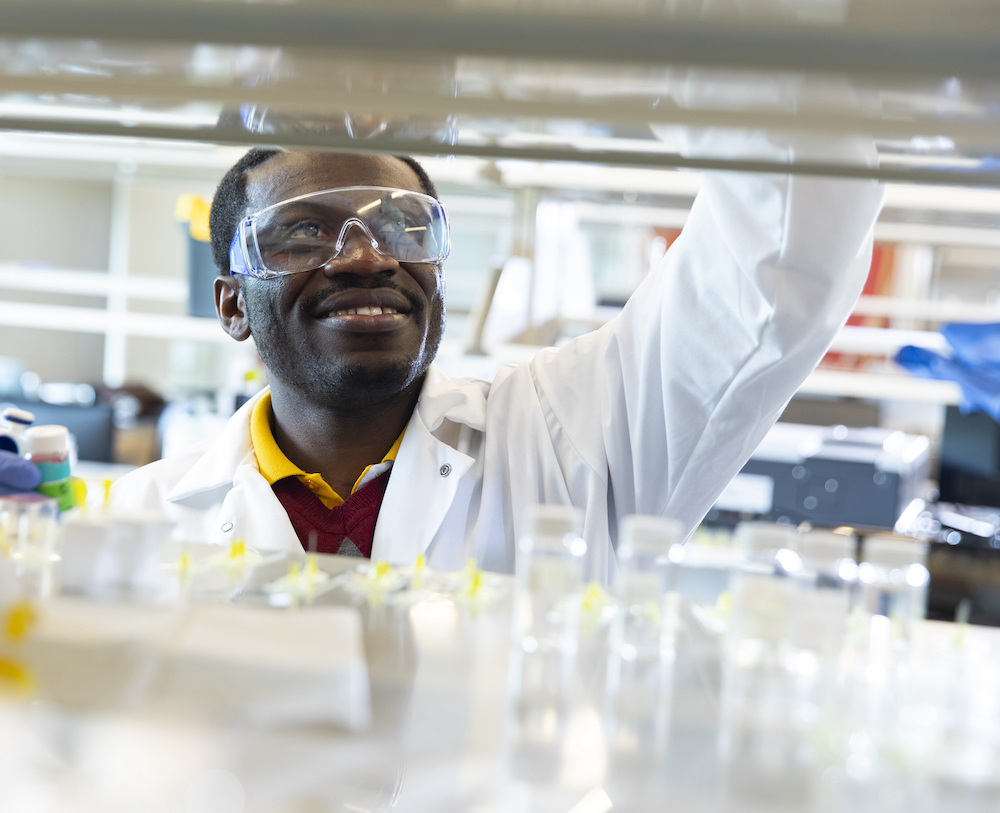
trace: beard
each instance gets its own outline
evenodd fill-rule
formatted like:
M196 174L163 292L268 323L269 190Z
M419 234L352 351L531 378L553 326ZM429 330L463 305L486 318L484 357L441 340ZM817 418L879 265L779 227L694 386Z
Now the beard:
M309 335L296 335L278 311L278 301L265 282L254 280L241 280L250 331L269 377L317 406L350 412L363 411L393 398L423 378L439 347L445 324L443 296L436 296L428 309L424 303L402 291L413 307L411 318L426 325L423 341L400 353L372 351L364 354L362 359L348 360L314 345ZM300 309L307 313L312 311L307 300Z

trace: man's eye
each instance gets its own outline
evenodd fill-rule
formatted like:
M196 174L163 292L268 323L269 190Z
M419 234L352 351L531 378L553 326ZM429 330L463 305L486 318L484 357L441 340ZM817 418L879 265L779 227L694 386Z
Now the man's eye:
M286 235L288 239L307 240L330 240L329 234L322 225L314 222L301 222L296 224L288 229Z

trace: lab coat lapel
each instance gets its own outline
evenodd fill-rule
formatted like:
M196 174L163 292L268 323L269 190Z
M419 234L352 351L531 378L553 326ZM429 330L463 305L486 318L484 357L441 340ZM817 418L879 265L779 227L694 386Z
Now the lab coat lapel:
M185 475L180 479L167 496L167 500L173 502L183 501L197 494L222 488L233 483L238 467L247 464L248 455L253 459L252 465L256 467L250 436L250 416L254 406L268 389L264 389L249 400L229 419L218 437Z
M426 551L440 528L454 500L462 478L473 465L474 459L434 437L432 433L446 419L480 428L485 420L485 398L477 387L469 382L452 380L432 366L428 372L418 405L410 419L395 461L379 514L373 539L372 560L384 559L398 565L410 565L417 555Z
M208 542L223 545L242 539L249 547L259 550L301 550L301 546L286 513L267 482L259 473L250 438L249 422L253 407L266 390L262 391L252 398L228 421L221 434L168 494L167 500L183 506L221 505L207 529Z
M302 551L302 547L286 512L266 480L259 472L254 463L246 462L237 469L231 489L226 495L212 531L212 542L227 545L233 541L242 540L251 548L261 551L281 550L286 551Z
M416 410L411 418L395 461L379 514L373 539L372 560L383 559L397 565L411 565L417 555L426 551L443 521L453 501L461 479L473 464L474 460L433 437Z

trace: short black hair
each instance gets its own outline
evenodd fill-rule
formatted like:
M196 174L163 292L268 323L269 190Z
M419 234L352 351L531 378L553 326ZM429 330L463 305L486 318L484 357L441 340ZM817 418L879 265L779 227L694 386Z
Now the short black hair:
M277 149L253 148L231 167L222 179L213 198L209 221L212 255L220 274L229 275L229 247L241 219L245 215L248 203L247 192L247 173L252 169L266 162L282 151ZM438 195L433 183L422 166L411 156L393 156L410 167L417 176L421 187L426 194L437 199Z

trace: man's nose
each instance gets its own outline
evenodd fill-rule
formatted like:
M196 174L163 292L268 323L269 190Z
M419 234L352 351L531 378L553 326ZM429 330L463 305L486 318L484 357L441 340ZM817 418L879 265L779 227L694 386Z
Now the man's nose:
M393 258L380 252L371 236L359 224L349 223L343 237L343 245L340 252L325 265L324 269L332 273L347 271L373 273L394 268L396 264Z

